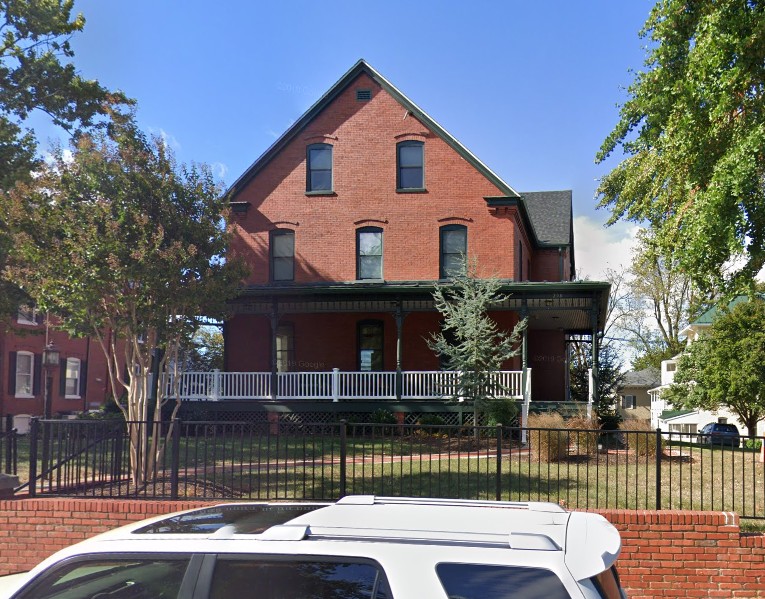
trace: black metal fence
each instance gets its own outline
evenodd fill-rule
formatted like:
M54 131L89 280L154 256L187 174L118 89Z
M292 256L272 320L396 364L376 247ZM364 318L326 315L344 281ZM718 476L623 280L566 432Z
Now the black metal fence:
M2 452L0 455L0 472L12 475L17 475L18 471L18 434L16 429L11 429L4 431L0 431L0 445L2 448Z
M741 447L718 444L721 439L700 439L695 435L649 431L618 431L522 428L497 426L398 425L338 423L331 424L199 422L177 421L149 430L147 424L116 421L33 421L30 433L29 495L108 497L281 500L332 500L347 494L399 495L559 502L572 509L672 509L734 511L744 518L765 518L765 468L756 445L764 439L741 440ZM130 436L144 433L156 449L137 453L131 449ZM146 478L137 485L130 456L144 467Z

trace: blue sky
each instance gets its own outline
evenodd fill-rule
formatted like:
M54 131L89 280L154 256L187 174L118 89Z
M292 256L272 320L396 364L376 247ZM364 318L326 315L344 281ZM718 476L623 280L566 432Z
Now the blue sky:
M610 165L594 165L595 152L615 124L633 70L643 67L645 42L637 36L654 2L646 0L524 1L486 2L417 1L347 2L152 0L78 0L74 7L86 17L85 31L72 38L76 65L84 76L98 79L108 87L121 89L138 102L138 119L144 129L165 136L181 160L211 163L228 185L361 57L372 65L518 191L573 189L578 263L584 274L597 279L606 265L616 267L626 259L630 241L629 227L602 229L608 213L595 210L594 192L597 180Z

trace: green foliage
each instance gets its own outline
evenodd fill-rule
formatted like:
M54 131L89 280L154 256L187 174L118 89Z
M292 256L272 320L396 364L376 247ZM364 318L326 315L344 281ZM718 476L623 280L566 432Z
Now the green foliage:
M197 329L190 341L190 347L184 351L185 359L184 358L185 369L189 371L202 372L208 372L217 369L222 371L224 362L224 342L223 335L219 327L210 325L203 325Z
M391 411L383 408L378 408L372 412L369 416L369 422L373 424L384 424L393 425L398 424L396 417Z
M454 273L450 284L438 285L433 293L435 307L443 317L442 330L427 340L428 347L438 355L446 359L446 369L460 373L453 397L473 402L475 416L505 391L496 385L491 374L501 370L505 362L519 353L519 340L527 322L523 321L516 325L510 335L500 330L488 313L491 308L506 298L499 293L500 283L496 278L478 278L476 261L465 259L459 271Z
M437 414L423 414L417 421L418 426L421 427L422 432L433 435L438 435L441 431L440 427L446 424L443 418Z
M735 0L663 0L655 5L640 35L649 40L645 70L637 73L628 91L630 97L620 110L620 121L602 144L596 160L603 161L619 148L627 157L601 180L598 190L599 205L611 209L610 223L623 219L648 223L654 232L657 246L676 259L681 267L704 292L723 286L731 289L751 287L754 277L765 264L765 187L762 180L765 167L765 27L765 4ZM740 265L729 268L735 258Z
M83 29L85 21L82 15L72 16L73 0L7 0L0 3L0 128L0 196L18 181L29 181L33 172L41 166L34 132L26 125L31 113L46 114L54 124L75 135L81 130L107 124L111 115L120 119L119 107L130 102L120 93L112 93L93 80L87 80L78 75L71 61L73 54L69 41L72 35ZM0 314L10 313L30 298L9 281L0 279ZM12 248L12 241L6 234L4 223L0 219L0 272L4 265L4 258Z
M633 359L632 364L632 369L637 371L652 367L660 370L662 361L670 359L681 352L684 347L673 347L657 348L652 349L645 352Z
M765 417L765 300L754 298L749 301L738 302L729 310L725 310L714 322L708 333L690 345L679 361L673 384L663 394L663 398L677 408L716 410L721 407L728 407L747 426L750 436L755 434L757 422Z
M618 390L623 380L620 357L612 345L605 344L600 346L597 391L597 398L593 406L598 417L599 425L602 429L615 430L622 418L617 408ZM592 344L584 341L576 341L570 362L570 384L571 400L585 403L589 402L589 371L592 367Z
M749 449L757 450L757 451L761 450L762 445L762 441L758 439L753 439L749 438L749 439L744 440L744 448Z
M180 364L179 349L190 344L201 313L212 318L223 318L226 300L233 296L244 273L240 264L227 258L228 235L222 223L228 205L206 165L177 165L170 150L159 139L148 139L129 121L111 126L110 134L81 135L73 145L71 155L57 147L48 166L29 182L21 183L0 199L0 219L6 223L13 242L5 275L35 299L39 308L58 316L62 328L72 335L94 335L106 356L115 399L127 421L161 420L165 399L150 405L152 359L158 349L163 357L161 367ZM143 456L155 455L150 451L142 451Z
M485 412L487 416L487 423L490 427L499 424L509 427L518 425L519 406L516 400L509 398L498 398L495 400L487 403L485 407Z

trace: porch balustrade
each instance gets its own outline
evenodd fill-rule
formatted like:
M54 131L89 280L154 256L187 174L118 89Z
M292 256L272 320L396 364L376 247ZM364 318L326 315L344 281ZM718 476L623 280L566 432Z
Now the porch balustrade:
M335 369L330 372L293 372L277 373L275 377L269 372L184 372L174 376L169 374L164 375L162 387L167 397L177 397L184 400L207 400L211 401L244 399L317 400L325 399L334 401L360 399L386 400L405 399L439 399L455 397L460 373L452 371L402 371L400 396L397 393L397 372L358 372ZM499 371L491 375L490 388L493 396L524 399L523 375L522 371ZM272 395L272 385L276 382L276 393ZM529 389L530 369L528 372L526 384Z

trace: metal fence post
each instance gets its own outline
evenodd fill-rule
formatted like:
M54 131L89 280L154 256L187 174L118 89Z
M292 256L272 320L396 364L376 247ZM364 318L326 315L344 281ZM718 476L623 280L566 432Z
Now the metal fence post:
M179 485L179 465L181 429L181 420L177 418L172 421L171 427L173 427L172 434L171 463L171 500L178 500Z
M496 500L501 502L501 493L502 489L501 482L502 460L501 461L502 453L502 443L503 427L501 423L496 424L496 434L497 438L496 445Z
M657 428L655 435L656 451L655 455L656 469L656 510L662 510L662 490L661 492L662 480L661 466L662 458L662 432L660 428Z
M347 421L343 419L344 420L340 420L340 483L339 498L346 496L346 469L347 447Z
M29 473L29 496L33 498L36 496L37 460L38 452L39 424L39 420L36 418L32 418L30 424L30 429L29 434L30 440Z

